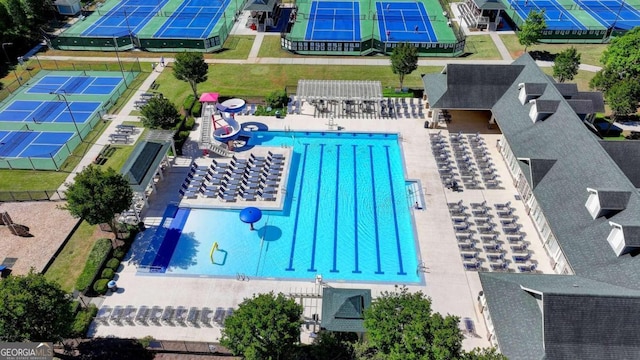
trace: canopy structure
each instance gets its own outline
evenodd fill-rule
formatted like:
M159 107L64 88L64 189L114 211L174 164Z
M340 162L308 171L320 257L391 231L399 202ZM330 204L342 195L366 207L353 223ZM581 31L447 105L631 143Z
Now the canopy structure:
M217 102L219 97L219 93L203 93L200 97L199 101L202 102Z
M138 143L121 169L121 173L127 178L132 189L141 203L140 208L134 201L134 206L139 210L148 203L148 194L152 191L156 191L154 179L163 180L163 168L171 166L168 156L169 149L176 153L173 137L176 131L170 130L150 130L147 135L146 138Z
M340 101L347 100L374 101L379 101L383 99L381 82L377 81L360 81L322 80L299 80L296 94L298 98L309 101L318 100L323 100L327 101L334 100Z
M338 332L350 332L365 333L364 322L364 311L371 306L371 289L365 289L324 288L322 296L322 317L321 328L331 331Z

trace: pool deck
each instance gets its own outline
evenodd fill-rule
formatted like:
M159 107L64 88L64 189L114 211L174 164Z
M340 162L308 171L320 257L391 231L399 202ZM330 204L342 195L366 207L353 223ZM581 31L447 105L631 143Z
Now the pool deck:
M494 130L488 130L485 120L471 120L462 125L451 125L450 131L474 134L479 131L484 139L503 183L503 190L467 190L454 192L443 186L431 148L429 134L440 130L447 135L448 129L425 129L423 119L335 119L336 123L345 131L380 132L400 133L407 178L420 180L425 201L423 209L414 211L419 256L424 262L425 285L409 286L412 291L421 291L431 297L434 311L471 319L475 325L475 334L467 334L463 342L464 349L490 346L482 314L478 310L477 299L481 286L477 272L464 270L447 203L462 199L466 202L481 202L486 200L489 205L511 201L530 243L529 248L538 260L538 272L553 273L546 253L522 202L515 199L517 193L507 168L495 145L500 135ZM170 306L222 308L234 307L253 294L272 291L291 294L305 306L304 315L308 321L301 329L301 341L309 342L314 327L312 315L320 312L322 302L315 297L321 287L315 278L299 281L249 278L244 280L169 276L137 275L134 260L124 261L116 277L119 288L118 292L104 296L103 306ZM220 327L143 326L139 325L94 325L89 332L94 336L142 337L149 335L157 339L170 340L217 342L221 335ZM178 190L185 174L182 166L189 167L192 158L178 158L164 180L158 184L158 191L150 198L150 206L145 212L145 224L158 224L167 203L179 201ZM327 131L326 119L312 117L313 110L305 103L301 115L289 115L283 118L247 116L245 121L262 122L271 130L316 131ZM394 284L328 282L328 286L342 288L370 288L374 298L384 291L394 291ZM242 122L246 118L239 115L238 120ZM193 134L194 139L200 134Z

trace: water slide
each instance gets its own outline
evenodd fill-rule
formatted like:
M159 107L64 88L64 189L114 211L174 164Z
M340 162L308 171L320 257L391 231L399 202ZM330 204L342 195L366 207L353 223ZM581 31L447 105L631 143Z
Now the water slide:
M226 124L221 124L214 120L216 122L214 126L213 137L216 140L225 143L236 138L241 129L240 123L235 120L234 115L243 111L246 106L245 100L239 99L229 99L217 105L216 107L219 112L219 114Z

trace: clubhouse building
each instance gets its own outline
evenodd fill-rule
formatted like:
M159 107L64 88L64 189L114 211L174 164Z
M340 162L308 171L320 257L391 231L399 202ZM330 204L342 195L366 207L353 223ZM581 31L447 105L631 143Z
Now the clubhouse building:
M442 110L482 111L488 114L488 126L499 126L502 135L497 145L508 167L521 199L539 234L556 274L522 274L503 272L480 272L479 276L483 289L478 296L478 303L487 326L489 339L508 359L637 359L640 353L640 260L637 256L640 252L640 141L603 141L585 125L596 112L604 111L602 94L578 91L575 84L557 83L540 69L529 55L525 54L509 65L450 64L440 73L423 75L425 91L430 106L429 117L436 120Z

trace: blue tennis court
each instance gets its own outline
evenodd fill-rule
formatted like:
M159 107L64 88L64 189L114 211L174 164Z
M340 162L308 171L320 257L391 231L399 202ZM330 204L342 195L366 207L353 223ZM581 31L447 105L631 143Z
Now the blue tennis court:
M206 38L211 32L223 14L228 5L231 0L186 0L173 13L154 35L155 38L188 38L193 39Z
M615 0L604 0L586 1L574 0L580 5L582 9L586 11L594 18L604 26L608 28L615 24L615 27L628 30L640 25L640 12L623 0L619 1Z
M138 33L141 29L145 27L152 18L160 12L169 0L124 0L103 15L93 26L83 32L82 36L112 37L115 36L125 36Z
M105 77L83 76L66 76L46 75L40 79L26 91L26 93L37 94L48 94L54 92L62 92L66 94L81 95L108 95L112 93L114 89L120 85L122 78L118 77Z
M424 5L417 2L377 2L376 5L378 24L382 42L437 42L437 38Z
M74 134L69 132L45 132L23 131L0 131L0 157L7 158L19 158L23 157L40 158L49 158L56 154Z
M360 32L360 15L358 2L343 2L313 1L311 7L305 36L305 40L318 41L360 41L361 37Z
M542 11L544 10L545 21L549 30L564 30L568 29L575 30L587 30L587 28L566 9L556 2L555 1L541 0L531 1L533 0L520 0L509 3L522 19L526 19L531 10Z
M85 102L75 101L69 102L69 110L64 101L46 101L16 100L0 112L0 121L13 122L34 122L39 123L43 122L50 123L72 123L75 119L75 123L83 123L90 119L93 113L102 106L100 102Z

